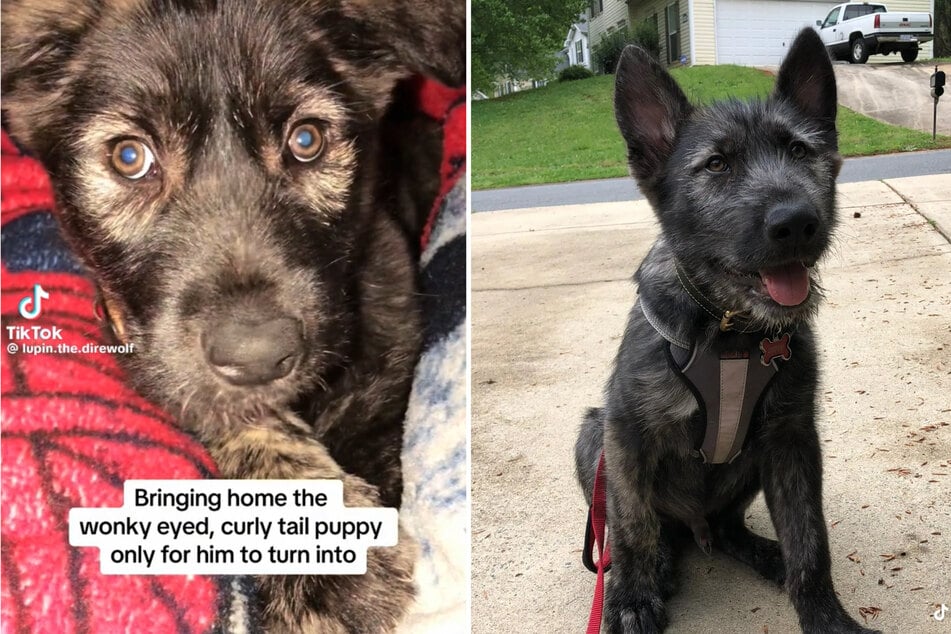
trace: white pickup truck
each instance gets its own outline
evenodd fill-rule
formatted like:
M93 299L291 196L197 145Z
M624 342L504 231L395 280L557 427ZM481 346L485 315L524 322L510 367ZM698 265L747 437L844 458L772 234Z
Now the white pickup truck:
M928 13L888 12L884 4L846 3L834 7L823 21L816 21L820 36L832 58L837 59L847 58L852 63L864 64L870 54L888 54L898 51L905 62L912 62L918 57L919 46L933 39L933 17Z

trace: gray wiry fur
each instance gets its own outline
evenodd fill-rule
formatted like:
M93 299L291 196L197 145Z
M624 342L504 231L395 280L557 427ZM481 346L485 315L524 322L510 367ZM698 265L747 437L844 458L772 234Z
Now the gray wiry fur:
M421 213L427 213L432 199L396 190L422 181L414 156L439 148L440 138L408 136L385 128L406 120L389 111L398 80L421 72L458 86L465 77L465 3L457 1L433 4L408 0L12 0L2 5L3 108L13 134L41 160L52 176L64 235L96 279L118 338L134 343L138 353L124 356L132 383L205 443L225 478L342 478L348 506L399 506L402 487L400 464L402 422L421 337L414 254ZM398 547L370 549L366 576L262 577L268 633L335 632L373 633L393 630L412 599L413 544L404 538ZM241 364L212 361L216 354L246 354L233 340L264 322L282 326L266 343L289 347L286 357L270 360L288 373L239 384L221 372ZM141 140L154 151L157 167L135 183L116 172L111 157L119 142ZM319 157L307 163L293 159L288 141L301 122L313 122L325 143ZM395 209L401 200L415 208Z
M817 34L808 28L799 35L781 69L774 94L766 102L729 102L693 108L670 76L641 49L626 48L617 70L615 106L619 127L627 145L631 171L656 213L663 232L635 274L640 294L675 337L715 351L747 349L767 333L793 331L792 356L768 387L755 413L743 451L732 464L706 465L691 455L706 426L694 396L668 364L665 341L647 321L639 305L633 307L607 388L604 407L588 411L576 446L578 479L590 503L595 468L602 447L605 455L609 535L613 566L607 585L604 626L609 633L661 632L668 622L664 603L673 590L672 562L682 531L687 527L704 549L714 546L748 564L772 582L785 584L806 633L867 632L845 612L832 587L829 549L821 502L821 459L816 427L817 357L811 321L820 299L815 269L811 269L812 291L798 306L782 306L765 293L757 271L798 261L811 267L825 254L836 221L834 181L840 165L835 128L836 98L833 70ZM709 299L725 309L747 311L755 333L719 332L719 321L695 304L677 278L676 261ZM780 542L753 535L743 523L744 510L762 489ZM813 218L805 240L787 243L774 232L777 217L790 209L805 210Z

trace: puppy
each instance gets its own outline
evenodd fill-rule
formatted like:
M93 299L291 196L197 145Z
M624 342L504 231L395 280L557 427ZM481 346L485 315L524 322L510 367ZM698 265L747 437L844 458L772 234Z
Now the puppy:
M692 106L670 75L642 49L627 47L616 70L615 112L633 174L660 221L661 235L635 273L640 297L631 312L601 408L589 410L575 449L578 478L590 504L601 451L612 568L606 591L604 628L611 633L661 632L668 622L664 602L672 592L672 562L679 530L689 530L704 551L716 547L746 563L770 580L787 587L805 633L869 632L847 615L833 589L828 541L822 509L822 464L816 428L818 361L812 321L822 295L814 265L826 254L836 224L835 180L842 162L837 150L835 77L828 57L815 31L806 28L796 39L780 69L775 90L766 102L723 102L703 108ZM745 509L762 489L780 542L754 535L743 523Z
M207 446L225 478L342 478L348 506L398 506L401 494L400 458L402 423L420 340L413 245L408 237L418 226L419 212L396 208L394 201L414 199L393 186L414 183L411 160L394 173L389 156L408 152L380 142L397 137L384 124L397 82L418 72L458 86L465 78L465 4L362 0L229 0L13 0L2 5L3 113L14 137L38 157L50 172L64 236L96 280L114 336L135 345L136 354L122 356L130 379L141 393L166 409ZM412 598L413 547L404 539L398 548L370 549L366 576L261 577L268 632L376 632L392 630Z

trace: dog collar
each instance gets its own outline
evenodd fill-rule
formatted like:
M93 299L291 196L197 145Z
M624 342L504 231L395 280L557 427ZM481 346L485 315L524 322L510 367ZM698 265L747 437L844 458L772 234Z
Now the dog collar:
M685 291L700 308L719 321L720 332L726 332L731 330L742 333L753 332L752 322L745 315L746 311L722 309L707 298L693 282L678 262L675 261L675 267L678 278Z

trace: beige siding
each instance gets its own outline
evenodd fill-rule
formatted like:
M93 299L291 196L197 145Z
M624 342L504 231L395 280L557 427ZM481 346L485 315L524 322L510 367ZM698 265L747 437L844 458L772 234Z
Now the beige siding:
M693 0L693 43L695 48L692 63L696 65L711 65L716 64L715 15L715 0Z
M598 15L591 18L589 25L589 46L594 47L599 43L603 35L607 33L609 28L613 30L617 28L617 23L622 20L628 21L628 5L622 0L604 0L603 3L604 10Z

